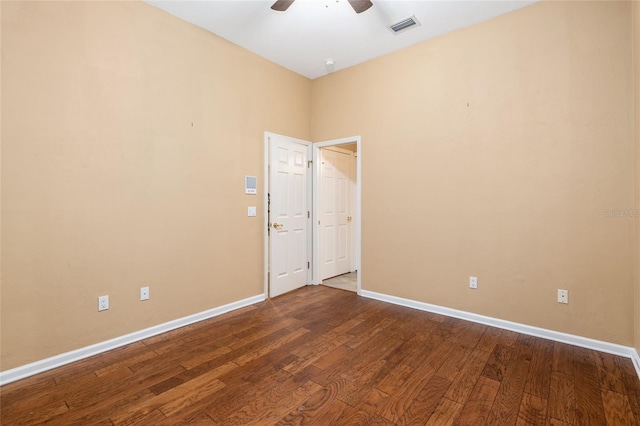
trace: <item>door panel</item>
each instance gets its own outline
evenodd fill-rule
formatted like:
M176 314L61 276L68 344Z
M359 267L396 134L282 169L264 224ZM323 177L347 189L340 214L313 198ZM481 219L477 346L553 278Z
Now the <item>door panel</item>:
M320 235L322 251L320 279L324 279L349 272L351 268L351 229L349 220L351 188L351 174L352 154L334 149L321 149L321 155L320 176L322 184L320 197L321 203L321 231Z
M303 286L307 284L308 258L308 220L307 216L308 194L308 170L307 159L309 155L310 144L294 141L290 139L273 135L270 139L270 195L271 203L269 244L270 248L270 282L269 295L273 297Z

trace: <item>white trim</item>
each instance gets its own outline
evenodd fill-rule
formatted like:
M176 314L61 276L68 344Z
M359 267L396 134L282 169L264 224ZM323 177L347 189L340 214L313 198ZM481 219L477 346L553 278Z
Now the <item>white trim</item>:
M269 152L270 133L265 132L264 139L264 170L263 183L264 187L263 192L263 263L264 261L263 269L263 274L264 294L265 298L268 297L269 285L269 220L268 203L270 163L269 157L270 151Z
M434 313L487 325L516 332L598 351L630 358L633 363L637 373L640 378L640 358L635 348L551 330L481 315L427 303L365 290L360 291L361 296L415 309Z
M125 335L89 346L68 352L8 370L0 372L0 386L46 371L126 345L160 334L198 322L247 306L264 301L265 295L257 295L198 313Z
M312 219L312 242L313 246L312 255L312 275L311 284L317 285L321 283L320 274L320 262L319 229L317 224L320 216L318 209L319 207L319 193L320 169L318 166L320 162L320 150L314 146L312 150L312 159L314 167L312 169L312 211L311 215Z
M640 379L640 357L637 351L638 350L636 350L632 348L633 353L632 354L631 359L634 366L637 374L639 377Z
M312 284L321 284L319 268L313 265L320 265L319 255L320 249L318 242L320 230L317 224L319 213L318 209L319 203L319 192L318 183L320 170L319 165L319 152L320 148L353 143L356 143L356 197L355 204L356 236L355 240L356 250L357 288L357 294L361 295L362 281L361 252L361 226L362 222L361 213L361 203L362 197L361 193L362 183L362 151L361 136L353 136L343 138L318 142L313 144L313 163L314 167L313 180L313 211L312 216L313 220L312 224L313 234L312 240L314 245L312 268Z

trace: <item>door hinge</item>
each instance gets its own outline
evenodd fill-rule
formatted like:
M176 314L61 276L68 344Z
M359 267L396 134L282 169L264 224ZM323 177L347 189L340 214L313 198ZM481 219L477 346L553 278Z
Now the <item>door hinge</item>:
M310 262L307 262L307 266L309 270L310 268Z
M307 214L307 218L310 218L310 211L308 211Z
M309 160L307 161L308 165L308 168L310 168L313 162L311 161L313 160Z

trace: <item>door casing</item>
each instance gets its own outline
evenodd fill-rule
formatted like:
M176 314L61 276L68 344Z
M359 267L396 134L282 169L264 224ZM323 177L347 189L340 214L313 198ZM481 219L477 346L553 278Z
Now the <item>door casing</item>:
M353 151L344 149L338 146L319 148L319 167L320 171L319 186L319 203L318 208L321 213L320 224L321 231L319 240L320 248L320 262L317 266L322 280L356 270L355 263L355 222L348 217L354 218L355 194L355 161L357 157ZM336 176L331 175L335 180L335 185L327 187L326 172L330 174L342 174L346 182L345 190L346 204L346 211L340 212L339 207L340 203L337 199L340 179ZM335 221L335 227L332 231L332 238L327 239L327 223L323 220L327 219L327 195L324 190L335 191L332 195L333 203L333 209L330 216L331 221ZM345 221L341 224L346 227L347 233L342 237L347 239L346 259L341 260L339 256L340 238L339 228L341 220ZM327 245L329 241L333 242L330 252L333 256L332 263L327 264ZM326 168L328 163L331 165L328 171Z
M319 265L321 261L320 257L321 249L319 239L321 230L318 221L320 217L320 197L319 193L320 177L320 149L326 147L343 145L356 143L356 178L354 211L355 225L355 268L358 272L357 277L357 294L361 293L362 274L361 259L361 190L362 176L361 172L362 156L361 136L353 136L339 139L330 140L314 143L312 147L313 156L312 193L313 202L312 207L312 242L313 246L312 253L312 284L321 284Z

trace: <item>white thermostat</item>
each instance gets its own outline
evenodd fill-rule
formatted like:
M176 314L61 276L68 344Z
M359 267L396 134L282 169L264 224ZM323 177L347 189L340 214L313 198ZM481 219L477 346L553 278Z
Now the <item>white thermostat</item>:
M257 194L257 177L255 176L245 176L245 194L250 194L254 195Z

